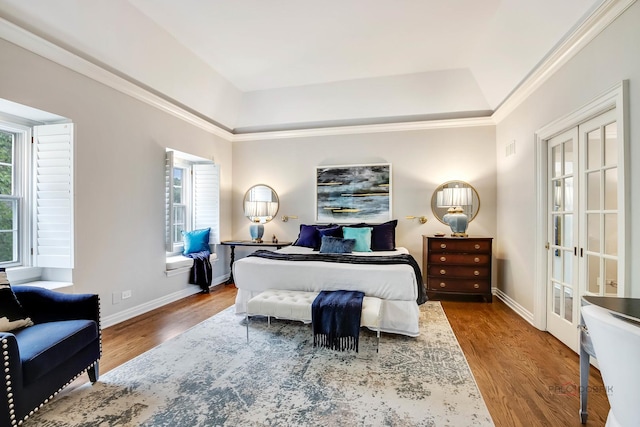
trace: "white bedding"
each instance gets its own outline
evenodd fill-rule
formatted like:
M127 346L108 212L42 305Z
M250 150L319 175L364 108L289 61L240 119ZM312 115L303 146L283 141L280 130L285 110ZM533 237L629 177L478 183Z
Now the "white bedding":
M417 279L414 270L411 266L404 264L381 265L337 263L312 261L288 261L274 260L256 257L248 257L235 261L233 267L233 274L238 291L236 299L236 314L245 313L247 300L267 289L275 289L309 291L334 290L357 290L369 295L383 299L381 330L387 332L415 336L419 335L418 322L419 312L417 304ZM409 253L405 248L398 248L396 251L353 253L360 256L390 256ZM283 253L317 253L310 248L295 246L288 246L277 251Z

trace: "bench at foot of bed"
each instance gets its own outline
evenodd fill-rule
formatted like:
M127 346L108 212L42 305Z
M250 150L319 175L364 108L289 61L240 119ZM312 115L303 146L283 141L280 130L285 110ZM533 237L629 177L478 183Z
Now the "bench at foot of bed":
M270 289L265 291L250 299L247 304L246 316L247 342L249 341L249 317L256 315L267 316L269 326L271 317L282 319L301 321L305 323L311 323L312 319L312 303L320 292L312 292ZM380 298L364 296L363 300L361 318L361 327L367 327L376 331L377 339L376 352L378 351L380 339L381 308L382 302Z

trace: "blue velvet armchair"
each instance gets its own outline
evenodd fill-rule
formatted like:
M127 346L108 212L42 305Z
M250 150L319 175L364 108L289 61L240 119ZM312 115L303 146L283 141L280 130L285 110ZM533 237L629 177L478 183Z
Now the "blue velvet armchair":
M90 294L65 294L41 288L17 285L12 288L18 300L35 325L10 332L0 332L1 359L5 368L4 389L0 388L0 426L15 426L19 425L86 370L92 383L98 380L98 361L101 355L101 338L99 314L99 296Z

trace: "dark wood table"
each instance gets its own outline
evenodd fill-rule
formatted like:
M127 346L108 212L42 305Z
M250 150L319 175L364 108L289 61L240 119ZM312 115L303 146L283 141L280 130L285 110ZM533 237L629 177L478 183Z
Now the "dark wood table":
M230 240L228 241L222 241L220 245L230 246L230 275L228 279L224 284L230 284L234 283L233 272L233 266L235 259L235 250L236 246L242 246L260 248L274 248L279 249L283 247L288 246L293 243L289 241L267 242L256 242L249 240Z
M640 299L636 298L602 297L600 296L582 296L581 305L596 305L607 310L613 314L638 323L640 328ZM590 363L590 357L596 357L588 332L581 315L580 322L580 405L580 415L582 424L586 424L588 415L587 410L588 386L588 382Z

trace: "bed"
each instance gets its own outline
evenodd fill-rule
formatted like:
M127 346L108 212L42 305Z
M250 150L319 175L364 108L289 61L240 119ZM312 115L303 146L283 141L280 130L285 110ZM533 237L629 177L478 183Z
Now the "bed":
M291 253L297 260L274 259L251 256L237 260L233 265L233 275L238 289L235 307L237 314L245 314L248 300L268 289L274 289L308 291L335 290L356 290L364 292L366 296L382 298L382 308L381 331L405 335L414 337L419 335L419 305L425 301L424 286L417 265L406 249L401 247L389 251L357 252L347 255L368 262L384 257L395 263L401 258L410 258L414 265L389 263L383 265L340 262L318 261L318 252L311 247L297 246L289 246L274 252L276 256L285 258ZM304 260L304 256L310 256L313 260ZM363 259L370 256L370 260Z

